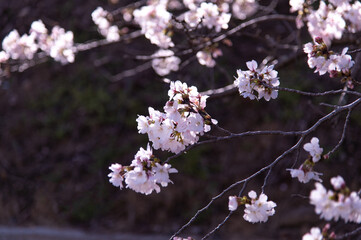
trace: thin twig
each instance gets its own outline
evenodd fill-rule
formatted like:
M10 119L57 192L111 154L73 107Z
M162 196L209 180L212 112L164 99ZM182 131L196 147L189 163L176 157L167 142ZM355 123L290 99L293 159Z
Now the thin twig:
M264 192L264 190L266 186L267 182L268 179L272 170L272 168L271 166L268 170L267 174L264 179L264 182L261 188L262 192L263 194Z
M242 197L240 196L244 193L243 192L245 189L248 183L248 181L245 181L243 185L241 190L240 191L238 195L238 197Z
M350 232L336 237L335 239L339 240L340 239L344 239L357 234L361 232L361 227L359 227L354 230Z
M178 55L186 55L191 53L195 51L198 51L202 49L210 46L216 43L220 42L230 36L254 24L267 21L278 20L295 21L296 17L288 15L276 14L272 15L268 15L255 18L248 21L244 22L230 30L216 37L210 41L205 42L205 43L200 45L195 49L188 49L183 51L179 53L176 54Z
M353 49L355 50L348 51L346 52L350 54L354 53L361 52L361 49Z
M341 137L339 141L335 147L326 154L328 156L330 156L332 154L340 147L344 140L345 139L346 131L348 125L349 119L351 115L351 110L349 110L345 119L345 120L342 133Z
M345 90L343 89L333 90L322 92L307 92L299 90L282 87L274 87L266 85L268 87L276 90L288 92L295 93L306 96L312 96L316 97L329 95L333 95L343 93L349 94L357 96L361 96L361 93L355 91ZM200 93L200 94L209 96L209 98L211 98L223 96L237 91L237 87L233 84L231 84L221 88L208 90Z
M219 224L218 225L218 226L204 236L201 240L207 239L210 236L215 232L221 228L231 216L232 215L234 211L230 211L224 220Z
M290 131L290 132L275 130L274 131L270 130L267 130L263 131L250 131L234 134L232 133L228 136L223 136L212 139L201 141L189 146L180 152L172 156L168 157L165 161L165 163L169 162L172 159L176 158L186 152L195 147L205 144L222 141L240 137L250 136L267 135L274 135L289 136L293 136L302 135L304 131Z
M152 65L151 66L151 62L147 62L132 69L126 70L122 72L115 75L116 76L111 77L111 82L115 82L120 81L125 78L133 76L137 74L146 70L150 69Z
M295 166L299 158L300 153L300 149L298 148L296 151L295 159L292 166L291 167L292 170Z

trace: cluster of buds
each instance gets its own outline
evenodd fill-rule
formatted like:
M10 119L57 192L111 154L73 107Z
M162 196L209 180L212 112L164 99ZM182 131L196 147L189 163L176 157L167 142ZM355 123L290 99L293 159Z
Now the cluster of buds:
M162 164L159 159L154 156L152 150L148 144L147 150L140 148L130 166L123 166L117 163L112 165L108 168L112 171L108 176L110 177L110 181L113 185L122 189L123 187L123 182L125 179L126 187L131 189L135 191L146 195L151 194L154 190L158 193L160 192L160 188L159 183L162 187L166 187L168 183L172 183L169 177L169 173L177 173L177 169L171 168L171 165L166 163Z
M310 232L303 235L302 240L335 240L336 238L336 234L333 232L329 233L330 228L330 224L327 224L323 227L322 232L320 228L316 227L311 228Z
M228 207L230 211L234 211L241 205L245 205L244 214L243 218L247 221L253 223L262 222L266 222L268 219L268 217L274 215L275 211L274 208L278 205L272 201L267 201L268 197L262 192L258 198L256 191L250 191L247 196L240 197L234 196L229 196L229 200Z
M6 62L9 58L22 60L27 59L33 59L36 52L40 49L48 55L63 64L74 62L74 54L76 50L73 41L73 33L70 31L65 32L65 30L58 26L53 27L50 35L48 34L48 30L40 19L31 24L30 34L23 34L21 37L16 29L10 32L4 39L2 43L3 51L0 52L0 63Z
M304 162L298 169L286 169L291 172L290 173L293 178L297 177L300 182L302 183L306 183L313 179L322 182L322 181L319 176L323 174L316 172L313 171L313 169L314 165L321 159L323 148L320 148L319 143L319 139L315 137L313 137L310 143L306 143L303 147L305 151L309 152L309 156Z
M152 142L154 149L160 149L177 153L185 149L186 146L197 142L200 135L210 130L212 124L217 124L216 120L212 119L208 113L204 109L206 105L207 96L203 96L197 92L197 88L193 86L188 87L186 83L182 83L179 81L171 82L168 94L170 98L164 107L164 113L153 109L154 108L149 107L149 116L138 116L137 120L139 133L143 134L147 133L150 141Z
M308 54L308 64L310 68L316 68L315 72L318 72L321 76L327 72L329 73L330 77L334 78L335 77L341 77L343 82L347 82L349 88L353 88L352 84L351 69L353 67L354 63L351 56L346 54L348 50L347 47L343 49L341 54L334 53L334 52L329 50L326 44L321 37L316 37L314 43L309 43L305 44L304 48L304 52Z
M118 26L114 25L111 24L112 16L109 12L105 10L101 7L98 7L93 11L91 15L93 22L97 25L99 33L102 35L110 42L118 41L120 38Z
M316 189L312 190L310 194L310 203L315 206L315 212L320 215L320 217L328 221L333 219L336 221L341 218L346 222L350 222L361 223L361 200L357 192L353 191L352 193L346 185L344 179L340 176L336 176L338 177L331 178L331 184L334 190L328 190L320 183L315 184Z
M262 97L267 101L277 98L278 94L278 90L274 89L274 88L279 86L280 82L278 76L277 78L278 72L274 70L273 71L274 65L266 66L259 70L257 61L253 60L246 63L249 70L243 71L239 69L237 72L238 76L234 82L234 85L239 88L240 95L245 98L256 99L261 99Z

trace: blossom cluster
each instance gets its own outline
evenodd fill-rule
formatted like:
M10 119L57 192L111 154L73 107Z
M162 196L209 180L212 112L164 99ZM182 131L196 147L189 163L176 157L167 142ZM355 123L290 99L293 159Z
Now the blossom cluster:
M187 24L192 27L195 27L200 23L210 29L214 28L216 32L220 32L222 28L223 29L227 29L228 27L228 22L230 21L231 15L231 14L223 12L220 12L218 7L217 5L212 3L202 2L198 8L194 8L184 14L184 19Z
M220 49L216 48L207 48L205 49L197 52L196 56L198 60L198 62L202 65L204 65L210 68L214 67L216 64L214 58L218 58L217 57L222 55L222 51Z
M250 16L256 12L258 7L258 3L254 0L230 0L216 1L217 5L213 4L203 5L203 10L201 10L203 1L197 0L183 0L184 5L192 11L185 13L185 18L191 18L185 21L192 27L196 26L200 21L200 16L208 9L213 17L215 21L213 22L217 22L217 20L222 23L230 17L230 9L232 9L232 13L234 17L243 20ZM221 19L217 19L217 10L220 18Z
M175 46L171 38L171 32L167 30L169 30L170 25L170 21L172 17L171 13L167 11L166 7L168 0L161 0L159 1L155 1L146 6L144 6L139 9L134 10L133 14L135 22L140 25L141 31L145 36L148 39L154 44L162 48L167 48Z
M3 51L0 52L0 63L6 62L9 58L22 60L27 59L33 59L34 55L39 49L56 60L61 62L63 64L70 62L74 62L74 54L76 50L73 41L73 33L70 31L65 32L63 28L56 26L53 27L50 35L48 34L48 30L40 19L31 24L30 34L23 34L21 37L16 29L10 32L3 40L2 45Z
M173 51L164 49L159 49L159 50L151 56L154 58L152 61L152 66L156 73L161 76L164 76L168 74L172 71L178 71L181 60L176 56L175 56Z
M303 145L304 150L308 152L310 156L298 169L286 169L291 172L290 173L293 178L298 178L299 182L304 183L306 183L313 179L322 182L322 181L319 176L323 174L316 172L312 171L314 166L321 158L321 157L323 150L324 149L319 146L319 139L315 137L313 137L309 143L304 144L304 147Z
M256 99L261 99L262 97L267 101L277 98L278 94L278 90L273 88L276 87L280 84L277 71L273 69L275 65L266 66L261 69L258 66L257 61L253 60L246 63L249 70L243 71L239 69L237 72L238 76L234 82L234 85L239 88L240 95L245 98Z
M228 24L232 15L229 10L232 9L234 16L239 19L244 19L255 13L258 7L258 3L254 0L241 0L233 1L229 0L221 1L215 3L196 0L183 0L183 4L189 10L181 14L177 19L185 22L189 28L187 31L192 31L194 28L203 27L219 32L223 29L228 29ZM142 33L154 44L163 49L175 46L172 39L174 24L171 22L173 14L166 9L173 7L168 0L157 0L155 1L149 1L148 5L132 11L134 21L140 25ZM212 47L213 48L207 48L197 52L196 56L200 64L209 67L214 67L216 63L214 59L223 54L220 49ZM92 15L100 30L103 35L107 36L109 24L108 18L110 14L99 7ZM160 70L156 65L163 60L157 60L152 64L156 72L162 76L167 74L171 71L177 71L170 68L160 67L166 71ZM162 66L171 61L171 66L177 69L176 58L172 57L163 61ZM125 11L123 14L124 19L130 20L129 11ZM103 34L102 25L106 29L105 34Z
M321 231L320 228L316 227L312 227L314 228L311 228L310 232L305 234L304 236L303 234L302 240L323 240L323 236Z
M326 220L330 220L334 219L336 221L341 218L346 222L350 222L361 223L361 200L357 192L351 192L347 187L344 180L340 175L331 179L331 184L333 187L334 191L328 190L320 183L315 184L316 189L312 190L310 194L310 203L315 206L315 212L320 215L320 217Z
M268 197L262 192L258 198L256 191L250 191L248 194L249 199L245 196L241 198L234 196L230 196L229 199L228 207L230 211L235 211L238 207L238 206L243 204L245 205L244 214L243 218L247 221L253 223L262 222L266 222L268 219L268 217L274 215L275 211L274 208L278 205L272 201L267 201Z
M300 0L290 0L291 12L298 12L297 24L298 28L303 27L303 21L306 21L310 35L314 38L318 36L323 38L325 42L329 45L333 39L340 39L346 29L350 32L354 33L361 30L361 5L360 1L344 0L340 0L320 1L320 3L317 10L313 8L312 1Z
M102 35L110 42L118 41L120 38L118 26L114 25L112 25L109 19L111 19L111 14L107 11L102 8L103 7L98 7L93 11L91 15L93 22L97 25L99 33Z
M228 29L228 24L231 18L232 14L229 13L232 3L232 10L235 17L239 19L244 19L253 14L257 10L258 4L253 0L242 0L232 1L228 0L215 3L192 0L184 0L184 5L190 9L190 10L184 13L182 17L189 27L194 28L201 27L205 27L209 29L213 29L217 32L219 32L223 29ZM200 64L206 66L210 68L214 67L216 63L214 59L222 55L222 51L218 48L214 47L209 47L197 52L196 56Z
M233 0L232 10L233 16L239 19L243 20L252 15L256 12L258 8L258 4L257 1L253 0L235 0L234 2Z
M153 154L152 148L148 145L147 149L140 148L130 166L123 166L117 163L112 165L108 168L112 171L108 176L110 177L110 181L113 185L122 189L124 180L126 184L126 187L131 189L137 192L148 195L155 191L158 193L160 192L160 188L159 184L164 187L173 182L169 178L169 173L177 173L176 169L172 168L170 164L161 164L159 160Z
M343 49L341 55L328 50L328 48L322 38L317 37L314 43L310 42L304 45L304 51L308 56L308 64L310 68L316 68L315 72L317 72L321 75L325 74L327 71L330 75L330 77L339 77L350 78L351 74L351 68L353 67L354 63L351 56L347 54L348 49L347 47Z
M150 141L152 142L154 149L160 149L177 153L185 149L185 147L198 141L200 135L210 130L212 124L216 124L216 120L212 119L205 111L207 96L203 96L197 92L197 88L193 86L189 87L184 83L178 81L170 83L170 90L168 91L169 99L164 107L165 112L161 112L149 107L149 116L138 116L137 120L139 133L143 134L147 133Z
M304 235L303 234L302 240L333 240L336 238L336 234L334 232L330 232L329 234L330 226L330 224L327 224L323 227L322 232L320 228L316 227L311 228L309 232Z

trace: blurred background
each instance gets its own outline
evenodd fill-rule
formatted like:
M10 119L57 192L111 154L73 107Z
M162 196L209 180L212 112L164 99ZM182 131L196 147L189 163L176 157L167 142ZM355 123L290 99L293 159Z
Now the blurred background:
M115 82L109 81L109 77L145 63L135 59L134 55L152 55L158 48L143 37L131 41L111 44L77 54L74 64L63 65L50 59L21 73L14 73L2 80L0 96L0 225L5 229L15 227L44 227L52 229L78 229L93 235L114 233L143 234L153 239L155 235L169 237L213 197L234 182L245 178L271 162L298 141L295 137L270 136L247 137L197 147L170 162L180 173L170 175L173 183L159 193L146 196L127 189L119 190L108 182L109 165L113 163L129 164L140 147L146 147L148 136L138 134L136 121L137 115L148 115L148 106L161 110L168 98L167 93L169 87L151 68ZM238 211L211 239L298 239L313 226L323 226L324 222L319 220L307 198L314 183L302 184L292 178L285 168L291 168L295 160L295 155L289 155L274 167L268 181L265 191L269 198L277 203L276 213L266 224L251 224L243 220L243 210ZM235 92L222 97L208 100L206 109L212 117L218 120L220 126L234 132L253 130L304 130L332 109L318 105L322 102L337 104L339 96L313 98L282 92L277 99L269 102L244 99ZM17 29L20 34L27 33L33 21L41 19L48 28L58 25L74 32L74 42L79 43L102 38L91 20L91 13L98 5L110 11L126 5L132 1L114 0L110 1L82 0L0 1L0 39L4 38L12 29ZM281 37L287 33L287 25L271 23L262 23L228 39L233 43L231 47L220 45L223 55L217 59L217 68L211 69L202 66L195 60L178 72L167 76L172 80L180 80L196 86L201 91L224 86L233 82L237 69L245 69L245 62L253 59L260 61L269 54L276 56L287 55L289 50L278 50L267 44L262 36L269 34ZM360 189L361 157L361 113L358 107L352 114L344 143L329 160L317 164L315 171L322 172L325 185L329 187L329 178L341 174L353 190ZM316 75L306 64L306 56L301 54L279 69L281 86L308 91L324 91L343 87L339 81ZM189 227L182 236L202 236L215 227L228 213L228 195L216 202ZM325 152L333 148L341 136L345 115L341 114L336 118L322 125L306 142L313 136L318 137ZM266 175L262 174L248 184L245 193L253 189L259 193ZM278 13L289 13L288 1L280 1L276 9ZM343 223L333 223L334 230L346 231L356 226L351 224L345 227ZM301 150L296 168L307 158L306 152ZM311 40L304 29L301 33L303 44ZM155 151L162 160L172 155L166 152ZM232 190L229 195L239 194L240 186ZM342 49L343 44L337 43L334 49ZM137 30L136 26L128 26L129 31ZM264 6L270 2L260 1Z

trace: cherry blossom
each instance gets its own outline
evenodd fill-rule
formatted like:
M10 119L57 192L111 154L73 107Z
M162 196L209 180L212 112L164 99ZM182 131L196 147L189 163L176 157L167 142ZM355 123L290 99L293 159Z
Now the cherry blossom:
M197 52L196 56L198 60L198 62L202 65L204 65L210 68L212 68L214 67L216 63L214 59L213 58L211 53L207 51L200 51L198 52Z
M50 37L49 43L50 47L50 51L49 55L55 59L56 61L60 61L63 65L69 62L74 62L75 54L74 56L75 50L75 49L73 45L73 32L69 31L65 32L65 30L59 26L55 26L52 30Z
M258 198L257 199L257 195L255 191L250 191L248 194L251 200L251 203L245 205L245 209L244 211L245 213L243 217L246 221L253 223L260 222L266 222L268 219L268 217L274 215L275 211L274 208L278 205L272 201L267 201L268 199L267 195L263 194L262 192Z
M215 32L220 32L222 28L223 29L227 29L228 27L228 23L231 17L231 14L225 13L220 13L216 4L210 3L202 2L199 8L197 8L197 16L200 16L202 19L202 24L206 26L206 27L210 29L215 28Z
M216 124L216 121L209 116L205 111L206 102L207 96L203 96L199 94L196 87L188 87L186 83L178 81L170 83L170 89L168 92L169 100L164 107L165 112L158 111L150 107L148 110L150 116L138 116L137 120L139 133L147 133L149 139L152 143L154 149L160 149L177 153L185 149L186 146L196 143L201 135L210 130L210 125Z
M323 148L320 148L319 143L319 139L315 137L313 137L310 143L305 143L303 147L305 151L309 152L312 158L312 160L315 164L317 162L321 159L321 155L323 151Z
M35 42L35 35L33 34L29 35L25 34L20 37L20 36L17 30L13 30L3 39L2 46L3 50L13 59L32 59L38 48L37 44Z
M103 7L99 7L93 11L91 15L92 17L93 22L97 25L99 33L105 37L110 42L118 41L120 39L119 30L117 26L115 25L111 25L111 24L108 18L110 15L110 13L102 8Z
M340 176L335 177L331 178L330 182L331 182L332 185L335 190L339 190L344 187L345 187L345 183L344 179Z
M306 183L313 179L313 180L317 181L322 182L322 181L319 176L322 176L322 173L315 172L311 170L308 170L304 169L301 165L300 169L286 169L291 172L290 173L292 178L298 178L299 182L304 183Z
M358 1L351 2L347 0L342 0L320 1L318 9L314 9L314 5L311 1L297 0L290 0L291 12L298 12L298 16L296 21L298 29L303 26L302 20L307 22L308 30L312 38L318 37L322 37L327 45L330 45L333 39L340 39L343 35L346 29L351 32L354 33L361 30L361 3Z
M232 6L232 10L233 16L239 19L243 20L252 15L257 11L258 7L258 3L254 0L235 0Z
M174 47L174 44L168 34L167 36L167 29L171 20L172 14L166 10L166 5L167 1L158 1L151 4L147 6L143 6L142 8L134 10L133 14L134 18L134 21L140 25L142 33L151 41L151 43L155 44L162 48Z
M4 51L0 51L0 64L3 63L5 63L10 57L10 55Z
M314 228L311 228L310 232L305 234L304 236L303 234L302 240L323 240L323 236L321 231L320 228L316 227L312 227Z
M196 9L198 5L203 1L201 0L183 0L183 4L188 8L192 10Z
M236 70L238 75L235 81L234 80L234 85L238 87L241 96L245 98L256 99L261 99L262 97L267 101L277 98L278 94L278 91L270 87L277 87L280 83L277 76L278 72L273 69L275 65L266 66L262 69L259 69L256 61L253 60L246 63L249 70L244 71L240 70Z
M152 61L152 66L158 75L163 76L167 75L168 74L172 71L176 71L179 69L179 65L181 61L179 57L174 56L174 52L170 50L159 49L156 53L152 55L154 58Z
M123 166L117 163L116 164L112 164L109 168L112 172L108 174L108 177L110 177L109 182L113 184L114 186L119 187L120 187L121 190L123 187L123 183L122 183L124 179L122 175L122 173L124 170Z
M4 61L8 55L8 59L9 58L17 60L32 59L39 49L41 50L51 57L63 64L74 62L75 54L76 49L75 49L73 41L73 33L70 31L65 32L63 28L56 26L53 27L50 35L48 35L48 31L45 26L41 20L37 20L32 23L30 30L30 35L24 34L21 37L16 29L10 32L4 39L2 43L2 47L5 54L3 59Z
M235 196L229 196L228 210L229 209L231 211L235 211L238 207L237 197Z
M119 164L113 164L108 168L113 171L108 175L112 184L117 187L123 188L123 180L125 181L126 187L131 189L135 191L146 195L150 194L154 191L158 193L160 192L160 188L159 184L163 187L168 186L168 183L173 183L169 178L169 174L178 172L174 167L173 169L169 163L161 164L158 159L153 156L153 152L149 145L148 145L147 149L140 148L136 154L130 166L123 166Z
M289 3L291 7L290 12L297 12L303 10L303 5L304 7L305 0L290 0Z
M328 190L320 183L315 184L316 189L312 190L310 194L310 203L315 206L315 212L320 215L320 217L326 220L334 220L336 221L341 218L346 222L350 222L361 223L361 200L357 192L351 192L345 186L342 178L338 176L338 177L331 179L331 182L334 187L334 191Z
M191 11L187 11L184 15L184 21L191 27L196 27L201 21L202 17L202 13L199 11L193 10L189 10Z

